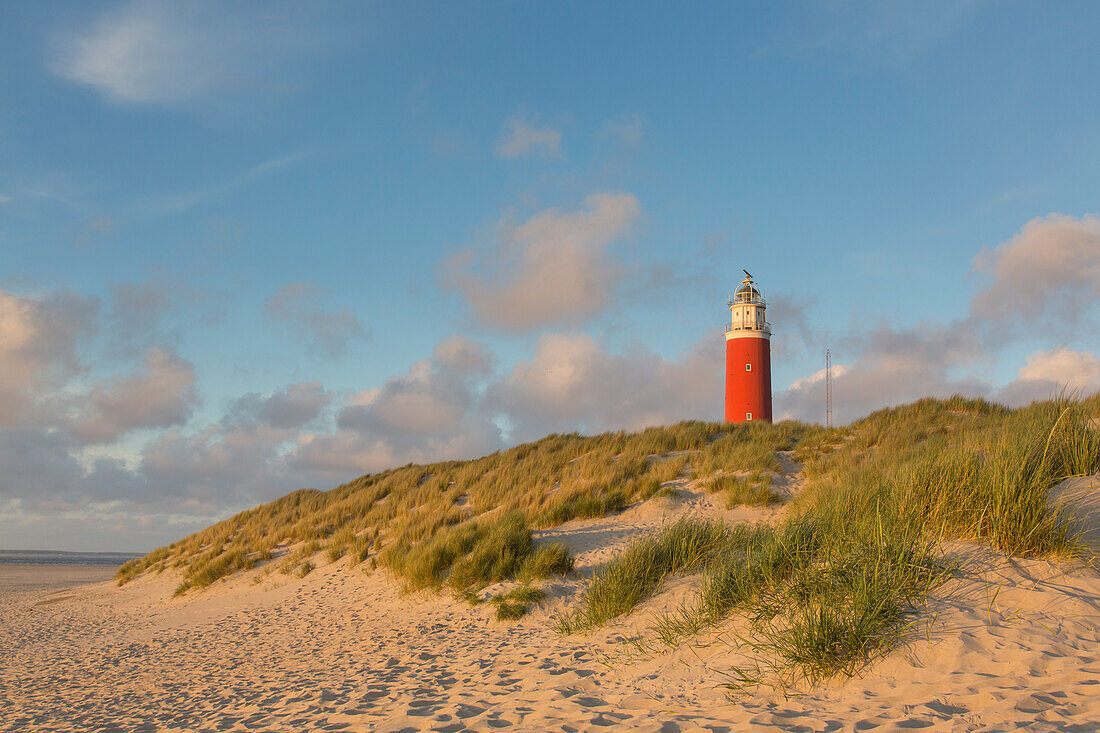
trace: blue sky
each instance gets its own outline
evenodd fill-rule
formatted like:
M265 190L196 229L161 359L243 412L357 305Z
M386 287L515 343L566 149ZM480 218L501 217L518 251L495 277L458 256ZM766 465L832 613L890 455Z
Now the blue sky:
M144 551L234 511L305 485L324 489L366 471L417 461L472 456L556 430L594 431L721 415L722 323L742 266L752 271L769 296L777 415L821 421L823 348L834 350L838 414L845 420L926 394L966 392L1020 405L1060 387L1100 390L1095 304L1100 292L1098 19L1093 3L634 3L302 4L159 2L0 5L0 378L0 546Z

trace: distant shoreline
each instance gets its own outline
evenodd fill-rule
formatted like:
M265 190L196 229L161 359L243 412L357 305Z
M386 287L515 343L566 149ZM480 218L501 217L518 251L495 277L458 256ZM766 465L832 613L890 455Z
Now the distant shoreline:
M10 604L13 598L46 592L53 592L87 584L109 581L113 578L116 571L114 567L105 565L17 564L0 564L0 604Z
M47 550L8 550L0 549L0 565L49 566L58 565L81 566L118 566L141 555L137 553L95 552L78 552Z

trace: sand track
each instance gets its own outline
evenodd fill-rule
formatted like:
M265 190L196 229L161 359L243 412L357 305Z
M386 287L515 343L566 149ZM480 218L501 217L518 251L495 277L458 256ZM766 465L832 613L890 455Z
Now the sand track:
M579 592L580 580L554 582L545 606L514 625L494 622L490 610L427 594L402 596L390 577L323 566L301 581L277 575L257 586L242 576L190 597L170 599L173 578L143 578L119 590L110 583L77 586L5 583L0 596L0 731L294 731L627 730L662 731L779 729L792 731L1015 730L1097 731L1100 725L1100 577L1088 568L1070 571L1051 563L1007 558L968 545L951 549L968 557L967 573L939 591L927 610L937 618L927 633L878 663L862 678L836 680L792 699L766 692L729 701L720 685L722 672L742 657L728 641L738 622L662 654L630 658L620 640L647 625L648 614L686 599L694 584L691 578L672 579L660 595L628 619L585 637L560 637L549 628L549 617ZM684 480L676 497L651 500L610 518L572 522L540 535L570 543L582 574L598 568L632 537L690 512L745 521L775 521L779 509L731 511ZM795 493L799 479L791 474L783 483Z

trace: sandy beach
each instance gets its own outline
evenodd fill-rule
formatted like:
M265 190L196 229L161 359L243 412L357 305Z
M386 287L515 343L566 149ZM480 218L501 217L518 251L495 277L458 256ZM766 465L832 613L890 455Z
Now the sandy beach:
M0 591L8 598L15 594L29 594L33 595L46 591L70 588L90 583L98 583L111 579L116 571L116 567L88 565L0 565Z
M1100 733L1100 87L1084 78L1100 65L1100 1L716 2L500 0L392 2L353 0L0 0L0 733L836 733Z
M794 731L1006 730L1087 731L1100 729L1100 576L1091 568L1007 557L972 545L956 545L949 552L968 558L965 572L937 590L910 640L857 678L836 678L814 688L786 691L763 689L731 696L723 684L732 665L745 663L744 648L735 641L745 628L736 620L670 650L640 654L623 639L645 629L651 614L686 599L695 581L680 577L633 615L587 636L561 636L551 629L550 619L581 591L580 579L548 583L548 601L517 623L498 623L488 608L429 593L403 595L390 575L325 564L303 579L254 571L181 598L171 598L176 579L164 575L141 578L121 588L102 580L111 571L101 568L0 568L0 731L160 731L345 730L350 731L579 730L720 731L767 729ZM543 533L572 546L581 574L598 567L632 536L687 513L747 521L773 521L779 509L723 509L712 497L685 484L674 498L655 498L614 517L571 522Z

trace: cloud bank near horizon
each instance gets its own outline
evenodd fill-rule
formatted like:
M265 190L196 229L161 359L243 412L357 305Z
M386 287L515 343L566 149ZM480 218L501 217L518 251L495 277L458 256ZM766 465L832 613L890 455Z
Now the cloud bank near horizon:
M671 359L638 342L620 348L559 323L598 312L616 297L616 274L624 265L605 247L628 231L641 210L629 193L590 196L579 211L546 210L515 226L499 249L482 256L506 259L505 278L491 281L462 263L459 290L477 314L479 305L507 310L507 319L490 324L539 334L528 356L506 365L487 344L457 333L436 344L431 355L379 385L356 393L333 393L315 379L243 394L226 405L220 418L202 425L192 419L203 395L195 367L168 344L165 328L129 322L96 300L67 291L33 296L0 291L0 459L7 470L0 480L0 504L26 533L46 522L147 525L150 533L195 528L220 515L307 486L327 488L359 474L407 463L472 457L553 432L634 429L686 419L721 419L723 359L721 332L705 331L686 351ZM1030 221L1010 241L977 253L973 267L984 279L961 318L900 328L883 321L844 336L843 351L857 356L834 368L834 391L839 423L919 397L962 393L1019 405L1056 394L1065 387L1088 393L1100 390L1100 356L1057 343L1059 320L1078 330L1096 328L1095 296L1100 293L1100 220L1054 214ZM322 307L321 290L301 282L288 284L271 295L262 314L306 345L337 357L366 332L349 311ZM824 381L819 371L775 393L776 417L821 421ZM1049 332L1056 341L1030 353L1009 383L995 383L987 376L990 364L1026 330ZM91 369L97 337L126 367L106 376ZM818 348L811 329L795 327L775 351ZM545 259L559 256L556 293L535 280ZM807 304L775 297L785 320L803 323ZM123 305L146 291L138 286L115 288ZM115 349L122 332L131 349Z
M834 374L834 399L839 408L836 418L841 423L854 420L877 408L928 396L945 397L955 393L986 397L1015 406L1057 395L1064 388L1086 394L1100 391L1100 365L1094 352L1069 350L1061 343L1082 332L1095 333L1098 326L1097 304L1100 293L1100 222L1094 214L1077 218L1057 213L1031 220L1009 241L980 251L973 259L973 271L986 279L971 300L965 316L944 322L925 321L903 329L882 321L863 331L850 331L841 341L844 352L858 355ZM824 400L824 376L822 372L796 382L776 398L776 417L812 418L816 404L819 417ZM999 353L1040 333L1059 345L1031 352L1011 383L996 385L986 376Z

